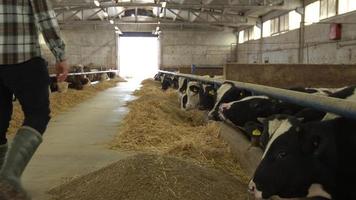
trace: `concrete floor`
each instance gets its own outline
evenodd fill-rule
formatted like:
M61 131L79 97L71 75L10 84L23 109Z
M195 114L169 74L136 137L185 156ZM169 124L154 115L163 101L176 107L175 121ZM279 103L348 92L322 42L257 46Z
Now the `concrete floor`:
M118 87L112 88L100 93L99 95L81 104L67 112L53 118L50 123L42 144L23 175L23 180L24 186L29 192L34 200L49 200L50 196L46 194L48 190L62 183L67 178L83 175L91 171L96 170L118 160L127 157L128 153L113 151L108 149L107 145L116 133L118 124L129 110L124 106L126 102L135 98L130 94L140 86L137 81L131 81L128 83L119 83Z

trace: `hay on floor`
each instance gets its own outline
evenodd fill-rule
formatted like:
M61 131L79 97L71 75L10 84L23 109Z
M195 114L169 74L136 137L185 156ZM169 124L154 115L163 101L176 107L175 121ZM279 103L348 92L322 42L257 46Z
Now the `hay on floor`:
M109 81L101 82L97 84L86 87L82 90L78 90L70 89L65 93L58 93L58 92L50 94L50 101L51 115L52 117L71 108L84 101L94 96L99 92L115 86L116 86L118 82L124 81L120 78L118 79L113 79ZM8 130L8 135L13 135L17 130L22 125L24 117L21 107L18 101L14 102L12 119L10 123L10 126Z
M220 128L218 124L214 122L208 123L204 112L195 110L187 112L180 109L177 99L177 91L170 89L165 92L160 89L160 84L151 80L145 80L141 89L133 93L140 98L133 101L128 104L130 111L121 124L120 129L117 136L111 144L111 149L139 151L155 153L176 156L187 159L191 159L197 163L215 168L236 176L246 184L249 179L242 170L237 159L232 154L228 146L219 136Z
M219 199L224 200L243 200L247 199L246 188L239 180L217 170L204 168L194 163L171 157L154 155L140 154L120 161L109 166L62 185L51 190L49 193L53 195L55 200L157 200L215 200Z

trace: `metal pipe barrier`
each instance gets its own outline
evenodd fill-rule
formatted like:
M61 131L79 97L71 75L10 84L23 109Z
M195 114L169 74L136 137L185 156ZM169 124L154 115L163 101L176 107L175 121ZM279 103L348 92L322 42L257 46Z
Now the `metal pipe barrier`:
M112 72L110 73L115 72L116 74L117 70L110 70L108 71L104 71L88 72L73 73L69 73L68 76L73 76L82 75L97 74L109 73ZM50 77L56 77L56 74L50 74Z
M348 100L311 94L284 89L261 85L254 84L235 81L227 80L217 80L200 76L170 72L159 70L160 73L172 75L186 78L191 80L195 80L203 82L216 84L220 85L225 82L229 82L233 83L236 87L248 90L256 94L264 95L284 101L295 104L319 110L336 114L347 118L351 118L356 120L356 102Z

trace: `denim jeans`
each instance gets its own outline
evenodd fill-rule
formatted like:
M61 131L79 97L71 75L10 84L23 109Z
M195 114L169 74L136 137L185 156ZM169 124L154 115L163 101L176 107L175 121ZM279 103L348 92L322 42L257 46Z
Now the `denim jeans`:
M45 132L48 123L50 119L49 88L49 76L46 61L39 57L37 57L23 63L12 65L0 65L0 145L7 143L6 134L11 118L13 107L12 103L13 95L18 99L24 113L25 117L23 125L31 127L35 129L42 134Z

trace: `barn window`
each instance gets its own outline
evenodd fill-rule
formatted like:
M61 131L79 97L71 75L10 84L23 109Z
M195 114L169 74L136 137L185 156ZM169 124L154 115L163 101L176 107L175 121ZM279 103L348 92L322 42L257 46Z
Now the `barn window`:
M267 37L271 36L271 20L270 20L263 22L263 37Z
M336 15L336 0L320 0L320 19L323 19L331 17Z
M279 31L279 18L278 17L271 20L271 34L273 35L278 33Z
M305 7L305 25L310 25L310 24L319 22L320 18L320 1L317 1L310 4Z
M342 14L356 10L356 1L354 0L339 0L338 13L341 14Z
M292 30L300 28L301 16L300 14L295 11L291 11L290 13L289 11L289 30Z
M280 28L279 32L285 32L289 30L289 14L285 14L285 15L280 16Z
M253 39L257 40L261 38L261 28L260 28L256 26L254 26L253 29Z
M249 30L248 29L244 31L244 40L243 41L245 42L249 40Z
M243 30L239 32L239 41L240 45L242 43L244 43L244 31Z

